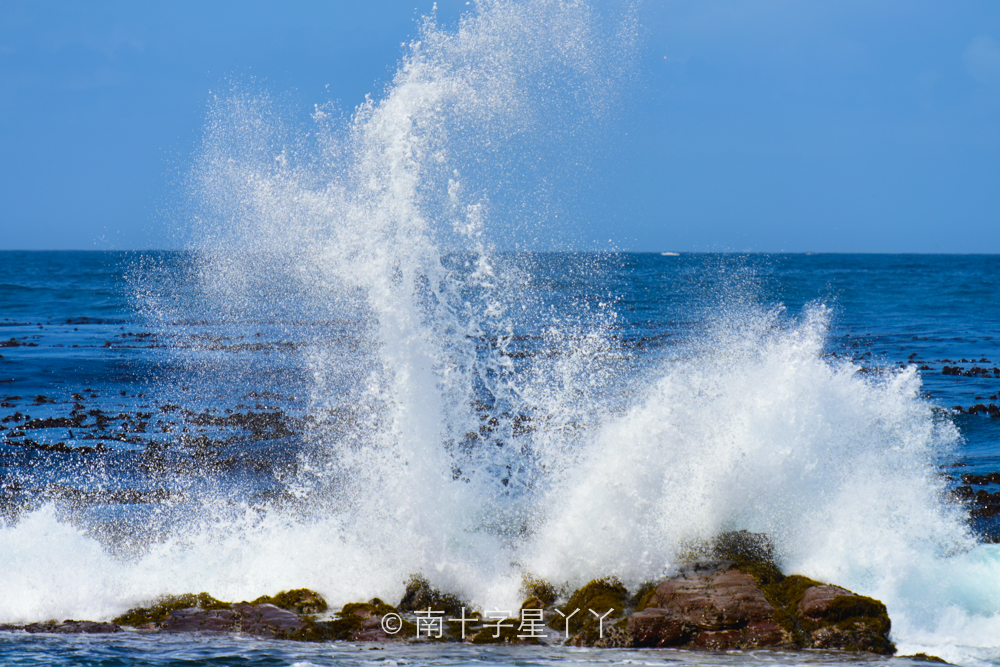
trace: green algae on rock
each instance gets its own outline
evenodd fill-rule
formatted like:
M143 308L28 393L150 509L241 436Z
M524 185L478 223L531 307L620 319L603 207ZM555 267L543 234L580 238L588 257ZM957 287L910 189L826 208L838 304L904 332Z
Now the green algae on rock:
M279 592L273 596L261 596L252 601L252 605L267 604L272 604L280 608L300 614L320 614L328 611L328 605L325 599L313 590L303 588Z
M556 588L549 582L535 577L529 574L525 574L522 579L522 586L521 591L524 595L526 600L521 608L535 608L534 606L526 607L528 600L536 600L544 608L554 604L558 596Z
M831 649L892 655L896 649L888 637L891 625L885 606L879 601L799 575L785 576L773 561L773 550L766 536L737 530L718 537L712 551L717 560L690 562L675 576L658 584L655 590L629 618L626 628L635 646L698 648L720 650L743 650L768 647L794 649Z
M462 602L458 597L452 594L445 594L430 585L429 581L421 575L415 573L407 583L404 595L398 606L400 612L414 612L427 609L440 610L453 616L460 614L463 608L470 607L467 603Z
M605 628L612 626L614 621L622 617L625 613L629 596L628 591L620 581L613 577L594 579L574 592L566 604L556 610L558 615L549 620L548 626L552 628L566 633L568 643L580 646L591 646L603 638Z
M554 642L593 647L673 647L697 650L828 649L891 655L896 650L889 639L890 621L883 603L800 575L784 575L773 560L773 550L766 536L739 531L720 536L672 576L657 583L645 583L631 594L616 577L596 578L572 593L562 606L555 606L556 586L525 575L522 590L526 597L516 618L500 618L511 612L481 614L452 594L442 593L421 575L413 575L397 608L379 599L345 604L331 619L316 618L328 608L322 596L308 589L295 589L241 603L222 602L205 593L162 597L150 606L134 608L116 619L115 623L161 632L228 631L300 641L382 641L412 639L428 641L462 641L478 644L541 644Z
M387 633L382 626L382 617L388 614L395 614L399 611L376 597L368 602L347 603L336 615L335 619L319 621L307 616L303 618L305 626L296 632L282 636L279 638L301 641L317 642L330 641L384 641L409 638L416 635L416 626L410 622L401 619L399 632L391 634Z
M113 619L113 623L119 625L137 627L150 624L160 623L166 620L172 612L187 608L196 607L206 611L210 610L231 609L231 603L221 601L204 592L198 594L166 595L159 598L149 607L136 607Z

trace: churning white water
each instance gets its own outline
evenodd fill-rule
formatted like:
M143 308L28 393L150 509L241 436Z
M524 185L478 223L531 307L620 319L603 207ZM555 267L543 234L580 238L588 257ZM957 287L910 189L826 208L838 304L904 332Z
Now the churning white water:
M800 318L726 294L701 329L667 354L642 356L616 339L614 300L581 303L553 300L530 252L552 240L547 172L565 165L552 151L570 154L608 110L636 31L626 14L611 20L582 1L483 1L452 30L427 19L383 95L368 100L346 119L329 107L317 107L306 130L282 122L277 104L238 92L215 101L190 186L197 199L192 247L199 252L200 286L224 320L259 313L279 322L303 302L327 311L335 344L303 348L302 372L309 375L309 412L329 416L312 424L288 490L301 501L293 510L227 502L225 487L205 494L202 506L137 553L111 556L85 526L66 524L50 506L0 530L0 619L105 618L161 593L206 590L223 599L241 599L292 587L311 586L336 603L379 596L397 600L408 575L418 572L481 607L516 608L524 574L572 584L611 573L632 586L669 572L685 549L722 531L743 528L771 535L784 570L828 580L886 601L902 651L924 650L965 663L1000 657L1000 555L997 547L975 544L935 465L959 437L951 422L920 396L920 379L913 369L869 375L823 352L831 314L817 303Z

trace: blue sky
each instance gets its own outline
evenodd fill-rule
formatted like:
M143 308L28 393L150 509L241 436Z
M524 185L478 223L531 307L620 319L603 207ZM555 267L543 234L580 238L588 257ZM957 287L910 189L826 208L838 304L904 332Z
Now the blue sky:
M582 246L647 251L1000 252L1000 4L994 1L648 0L637 9L642 38L634 54L634 77L622 86L612 120L595 146L582 188L567 195L570 213L580 220ZM307 115L315 104L333 100L346 112L383 89L430 2L419 0L368 2L80 2L3 0L0 13L0 249L127 249L179 247L184 241L170 235L183 180L201 140L210 95L236 80L267 92ZM439 0L439 19L447 24L469 5Z

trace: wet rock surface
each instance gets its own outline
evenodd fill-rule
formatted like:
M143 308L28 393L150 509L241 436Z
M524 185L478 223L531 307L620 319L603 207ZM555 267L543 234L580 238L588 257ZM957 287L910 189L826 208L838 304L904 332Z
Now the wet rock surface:
M621 644L637 647L680 648L696 650L745 650L767 648L791 650L810 649L840 650L891 655L896 650L889 638L891 624L885 606L879 601L856 594L841 587L815 581L799 575L785 576L773 562L773 550L766 536L742 531L721 535L708 552L712 558L700 557L681 568L677 574L658 583L644 595L633 598L636 609L626 616Z
M791 634L782 628L776 619L777 611L769 602L752 577L736 569L728 562L694 565L684 570L676 577L659 584L645 609L633 613L628 620L627 629L636 646L661 648L676 647L719 650L750 649L765 647L793 648L797 645Z
M955 501L964 505L969 515L971 527L979 534L981 540L988 543L1000 543L1000 471L977 473L963 473L957 476L952 475L948 478L958 484L952 491ZM960 463L954 467L961 467Z
M166 632L230 632L243 633L259 637L270 638L294 633L305 627L306 623L297 613L267 603L256 605L245 602L232 604L229 609L219 609L209 610L193 607L172 611L163 622L143 625L139 629Z
M161 623L144 625L139 627L148 630L161 630L165 632L220 631L226 631L235 630L237 618L236 613L230 609L210 610L205 610L195 607L176 610L170 613L168 618Z
M889 638L890 623L884 604L835 586L823 584L797 576L777 578L740 564L729 561L691 565L674 578L661 582L645 608L629 616L627 628L635 646L722 650L744 650L764 648L789 649L825 649L890 654L895 650Z
M122 628L114 623L89 621L79 621L68 619L61 622L51 621L21 625L11 624L0 624L0 631L16 631L21 630L32 634L39 633L70 634L105 634L121 632Z
M459 641L476 644L566 644L578 646L637 648L681 648L694 650L817 649L889 654L896 650L889 639L890 622L884 604L837 586L779 572L772 559L770 543L764 536L740 531L720 536L713 545L667 579L642 586L632 594L615 578L595 579L560 600L553 585L526 577L523 589L526 598L519 611L477 611L456 596L438 591L422 576L413 576L398 607L377 599L351 603L327 617L327 603L316 591L297 589L238 603L223 602L206 593L162 597L150 606L133 608L110 623L71 621L0 626L1 631L107 633L129 626L141 632L176 633L239 633L256 637L306 641Z

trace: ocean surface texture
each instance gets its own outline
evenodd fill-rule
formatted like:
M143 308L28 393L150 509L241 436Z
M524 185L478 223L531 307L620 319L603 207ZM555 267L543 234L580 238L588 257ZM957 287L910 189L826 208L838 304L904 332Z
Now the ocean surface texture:
M992 501L961 490L996 492L996 485L975 477L1000 471L1000 338L1000 256L521 254L441 255L436 274L416 272L410 293L373 299L294 275L297 259L280 253L241 256L239 267L211 253L3 252L0 256L0 591L0 623L73 618L104 620L160 594L205 590L222 599L248 599L293 587L314 587L336 605L377 596L398 601L407 577L418 571L481 608L516 607L523 573L575 586L595 576L616 575L631 588L671 571L685 545L740 527L770 534L784 570L838 583L887 603L900 653L927 652L960 664L1000 664L1000 536ZM0 633L2 664L578 664L615 663L782 664L838 662L837 656L764 653L698 656L681 652L432 646L306 645L224 637L69 637Z
M235 602L302 586L320 592L334 607L375 597L396 603L414 573L481 610L519 609L526 576L571 590L596 577L614 576L632 590L673 572L680 561L728 530L766 533L782 568L883 600L900 654L928 653L960 665L1000 665L1000 261L996 256L779 255L570 253L553 250L600 249L573 194L589 184L586 163L614 154L640 33L627 4L498 0L473 3L462 18L446 26L424 19L386 87L349 113L319 104L300 119L262 92L231 90L212 97L202 143L169 202L177 252L2 252L0 263L0 623L110 618L161 595L204 592ZM69 636L0 632L0 664L309 665L677 663L775 665L869 660L828 654L716 654L523 647L305 644L223 636ZM664 211L645 224L685 224Z

